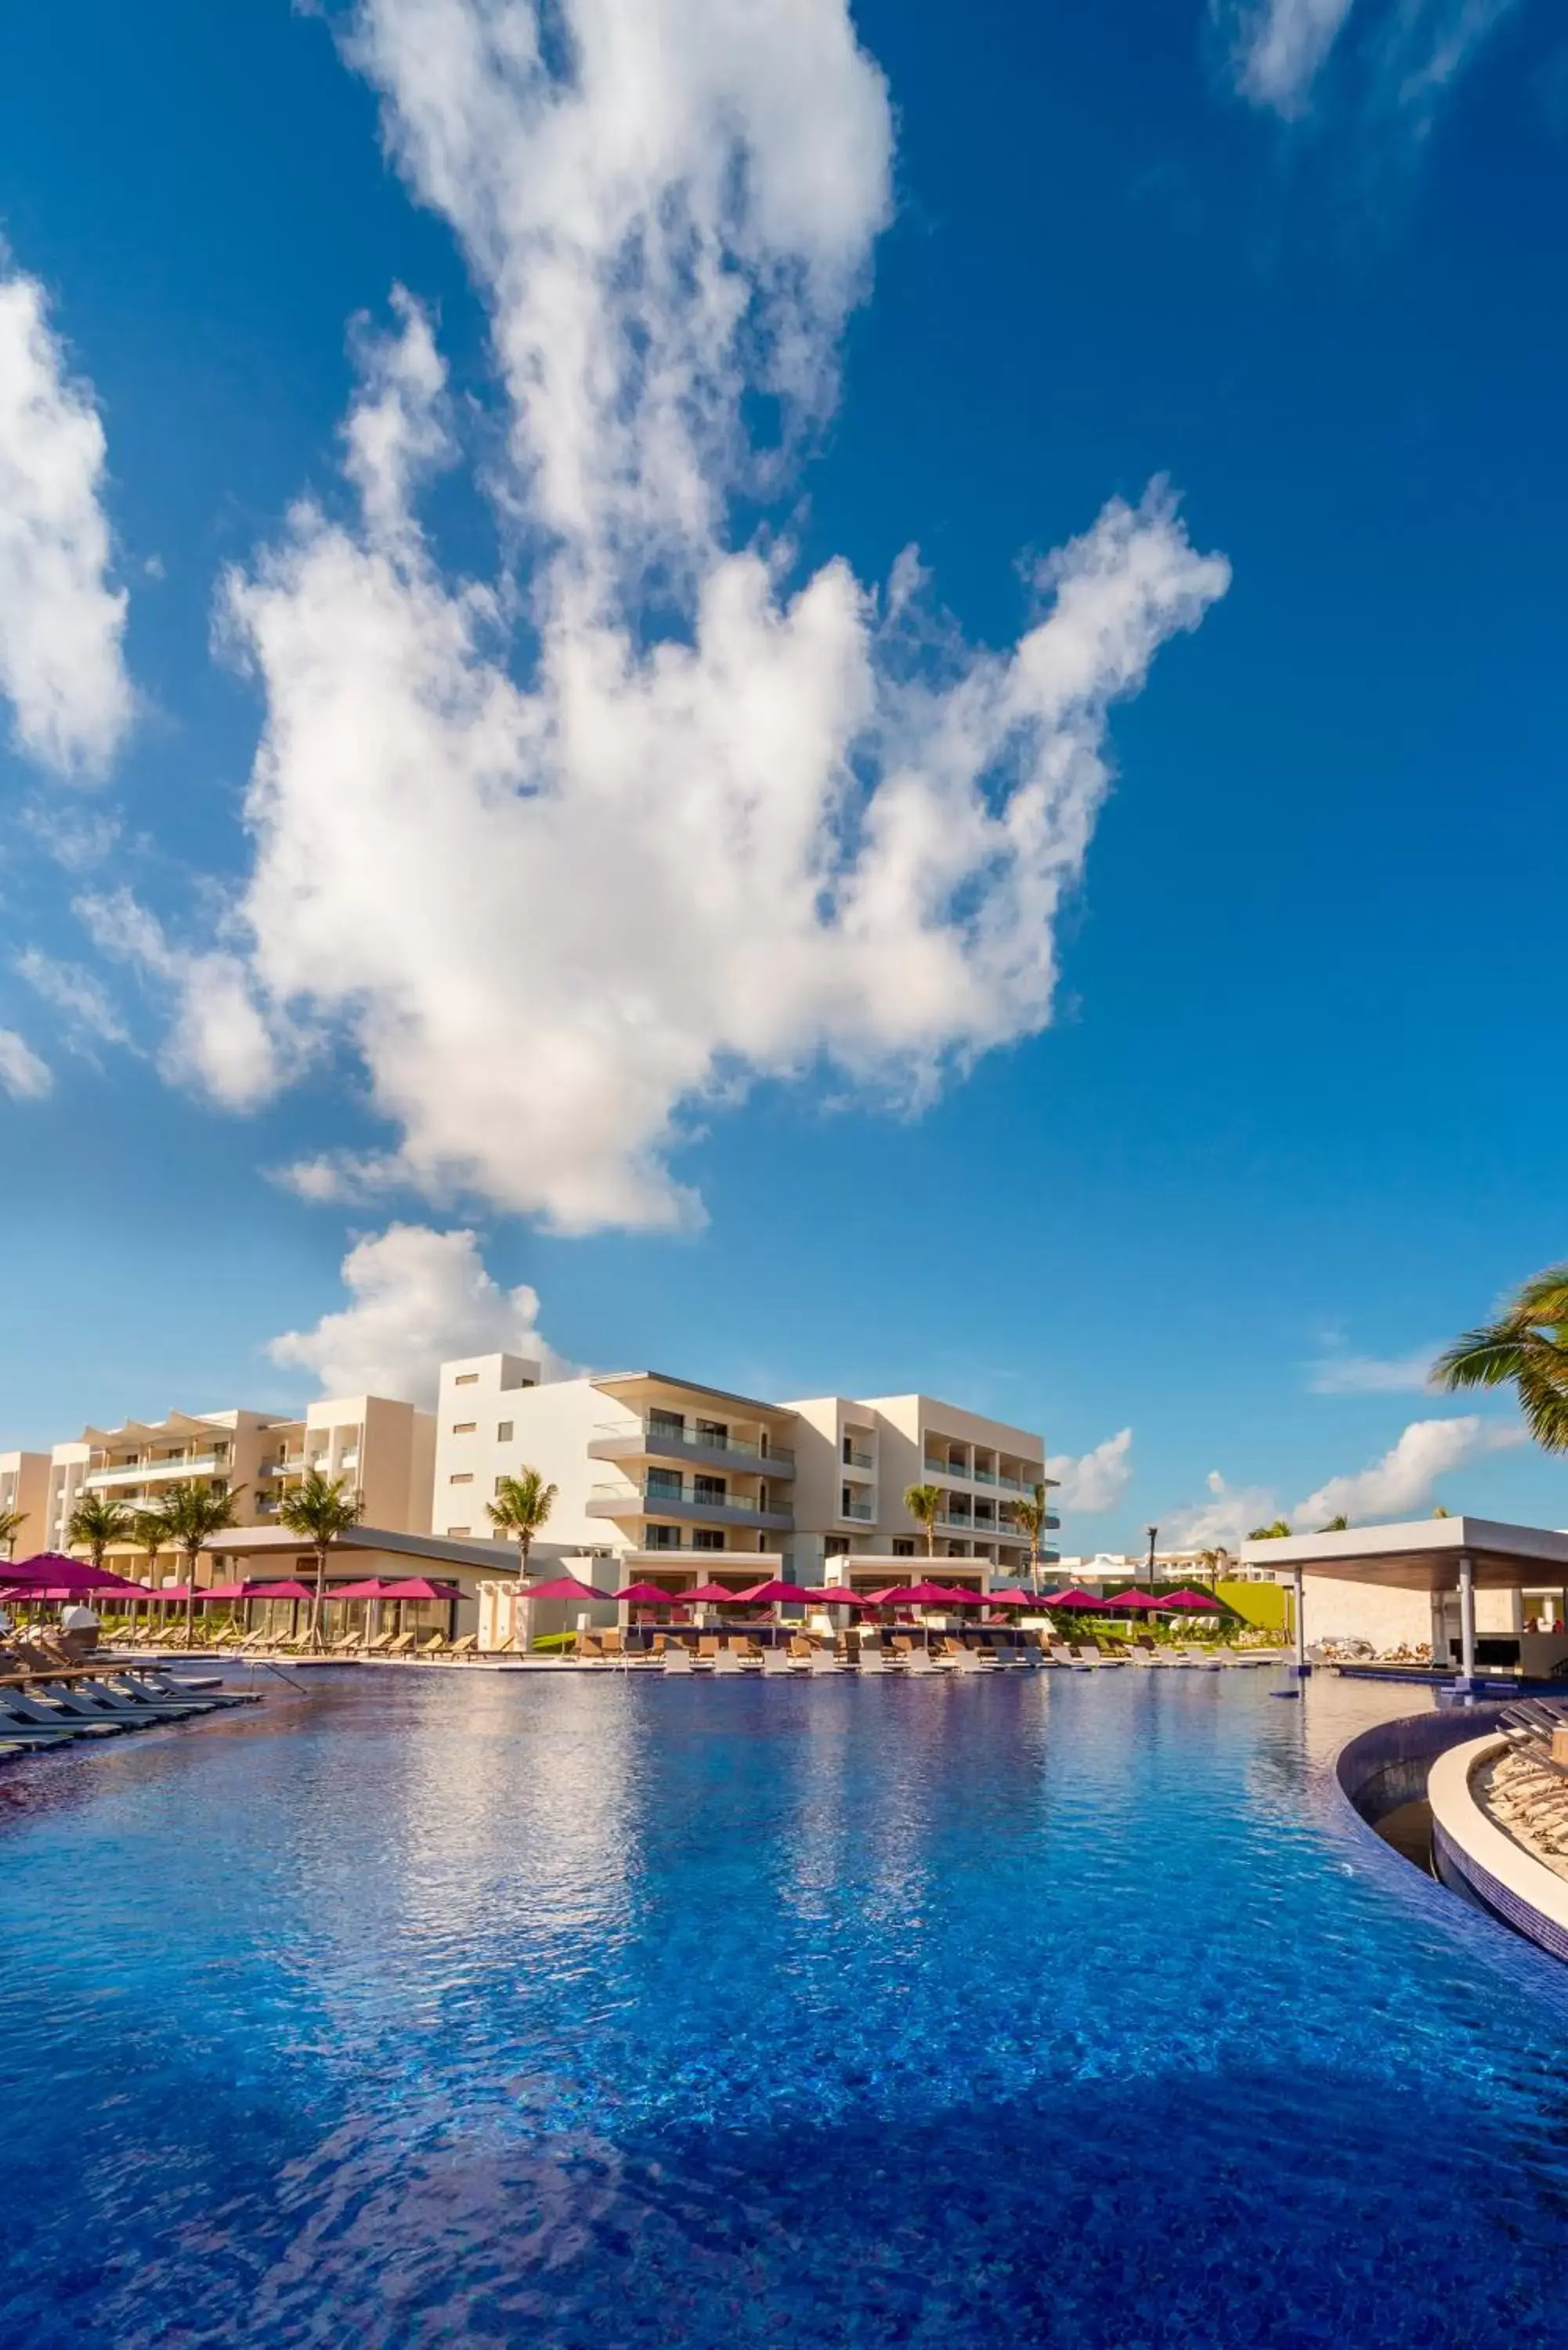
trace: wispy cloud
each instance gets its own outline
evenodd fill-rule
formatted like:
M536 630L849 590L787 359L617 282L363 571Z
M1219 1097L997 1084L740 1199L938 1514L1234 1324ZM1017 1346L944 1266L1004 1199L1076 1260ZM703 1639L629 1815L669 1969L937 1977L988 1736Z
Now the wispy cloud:
M0 1029L0 1087L15 1099L25 1101L39 1100L49 1094L54 1085L51 1070L18 1033L9 1029Z
M1324 1396L1430 1392L1430 1372L1441 1347L1438 1341L1402 1357L1385 1358L1371 1357L1332 1354L1317 1357L1308 1365L1307 1387L1310 1392Z
M417 508L430 470L466 461L431 320L401 295L393 334L358 339L364 380L344 434L357 521L302 506L283 543L228 581L225 625L264 692L266 720L247 806L254 858L225 938L253 1016L176 1057L231 1101L258 1100L288 1073L301 1037L358 1055L390 1140L341 1166L313 1157L311 1188L413 1185L432 1199L465 1191L570 1230L670 1223L701 1212L670 1163L701 1116L757 1078L820 1071L870 1096L918 1106L981 1052L1044 1027L1053 1014L1057 910L1076 885L1110 777L1110 713L1228 587L1228 566L1192 546L1168 490L1111 504L1036 574L1027 626L1003 651L969 648L938 608L912 550L878 591L835 557L804 578L790 544L749 537L751 502L781 492L836 402L840 338L889 211L892 117L883 77L857 42L846 0L650 0L606 7L582 0L364 0L348 17L348 55L380 94L388 142L416 196L452 224L488 307L504 381L509 453L496 493L527 561L497 579L456 581L441 569ZM163 964L187 1027L209 971Z
M130 1043L130 1034L112 998L99 981L83 967L51 957L36 948L26 951L16 958L15 970L64 1019L67 1040L78 1051L98 1043L124 1046Z
M127 597L109 585L110 536L101 499L107 443L91 390L69 376L64 351L48 321L46 296L39 281L5 265L0 252L0 693L11 703L16 744L30 760L67 774L93 774L105 768L132 722L132 698L122 653Z
M1164 1513L1159 1520L1162 1540L1174 1549L1223 1546L1234 1550L1253 1526L1271 1523L1279 1513L1274 1490L1260 1485L1232 1487L1217 1469L1206 1477L1207 1498L1199 1503L1179 1505Z
M1211 12L1228 40L1232 78L1240 96L1290 120L1301 120L1316 108L1334 67L1346 109L1365 121L1380 121L1418 140L1429 130L1440 103L1491 34L1522 0L1211 0Z

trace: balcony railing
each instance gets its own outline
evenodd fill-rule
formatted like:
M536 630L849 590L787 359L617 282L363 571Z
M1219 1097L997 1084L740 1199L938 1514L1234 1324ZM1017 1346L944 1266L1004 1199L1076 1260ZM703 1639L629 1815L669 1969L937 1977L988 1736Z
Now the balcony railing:
M874 1511L871 1503L855 1503L845 1504L841 1503L837 1514L840 1519L857 1523L871 1523L874 1518Z
M776 1473L783 1477L793 1476L796 1461L794 1451L778 1446L764 1452L760 1446L731 1437L699 1436L684 1429L667 1429L648 1424L598 1423L587 1449L595 1460L629 1459L650 1453L702 1460L720 1459L739 1464L740 1473Z
M638 1486L593 1486L587 1503L587 1514L615 1520L650 1516L683 1519L716 1525L746 1525L789 1531L794 1529L794 1514L788 1508L763 1507L759 1501L726 1492L722 1497L702 1495L684 1485L677 1489L645 1484Z
M150 1480L181 1479L225 1471L231 1467L227 1455L209 1454L179 1458L163 1457L144 1462L116 1464L87 1472L82 1481L84 1488L100 1490L130 1484L140 1484Z
M1031 1493L1037 1480L1018 1478L998 1471L973 1470L927 1456L923 1464L927 1477L945 1482L971 1482L992 1486L1002 1492L1022 1494Z
M875 1471L876 1460L873 1454L850 1448L843 1452L843 1464L847 1467L867 1471Z

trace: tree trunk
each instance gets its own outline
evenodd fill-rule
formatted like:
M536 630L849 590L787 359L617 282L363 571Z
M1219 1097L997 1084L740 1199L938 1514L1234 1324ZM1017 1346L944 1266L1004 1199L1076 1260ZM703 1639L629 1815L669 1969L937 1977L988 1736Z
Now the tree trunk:
M187 1650L193 1644L193 1629L196 1574L200 1551L191 1551L186 1557L187 1573L186 1576L187 1593L185 1605L186 1643Z
M309 1642L313 1649L319 1642L321 1616L323 1607L327 1551L326 1544L317 1544L316 1556L316 1581L309 1629Z

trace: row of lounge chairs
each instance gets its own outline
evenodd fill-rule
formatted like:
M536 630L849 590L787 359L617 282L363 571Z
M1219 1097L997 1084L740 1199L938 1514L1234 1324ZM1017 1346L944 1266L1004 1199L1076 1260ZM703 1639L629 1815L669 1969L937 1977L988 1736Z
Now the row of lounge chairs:
M182 1626L171 1634L149 1627L115 1636L112 1645L116 1653L140 1648L166 1652L266 1659L274 1657L331 1657L342 1662L369 1658L378 1661L412 1658L461 1661L477 1652L477 1635L469 1634L451 1642L441 1634L385 1632L370 1639L358 1630L321 1642L313 1642L306 1633L281 1637L265 1628L246 1633L239 1627L229 1627L211 1637L199 1631L187 1646Z
M798 1634L774 1646L764 1645L751 1635L700 1635L694 1641L659 1632L643 1643L634 1635L607 1631L578 1635L572 1653L576 1663L676 1673L836 1673L845 1671L923 1673L940 1671L985 1673L1046 1667L1083 1671L1132 1666L1145 1669L1241 1669L1272 1661L1263 1652L1239 1653L1199 1648L1178 1648L1147 1641L1054 1640L1023 1635L1006 1640L974 1642L953 1636L935 1637L928 1643L901 1633L884 1638L858 1633L830 1642Z
M190 1685L151 1667L83 1664L46 1633L36 1638L12 1636L0 1645L0 1756L5 1759L174 1721L257 1700L250 1693L226 1692L211 1684Z

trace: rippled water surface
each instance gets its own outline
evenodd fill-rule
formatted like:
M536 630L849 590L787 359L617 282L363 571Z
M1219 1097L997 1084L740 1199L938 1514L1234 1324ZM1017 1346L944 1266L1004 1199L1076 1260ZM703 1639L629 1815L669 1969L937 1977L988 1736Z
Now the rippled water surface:
M1344 1812L1326 1763L1341 1739L1393 1709L1387 1690L1327 1681L1280 1704L1266 1675L1041 1675L964 1683L670 1684L632 1678L358 1671L277 1690L263 1709L0 1771L0 2341L39 2350L166 2345L691 2346L690 2350L1277 2345L1560 2345L1568 2341L1568 1975L1417 1877Z

